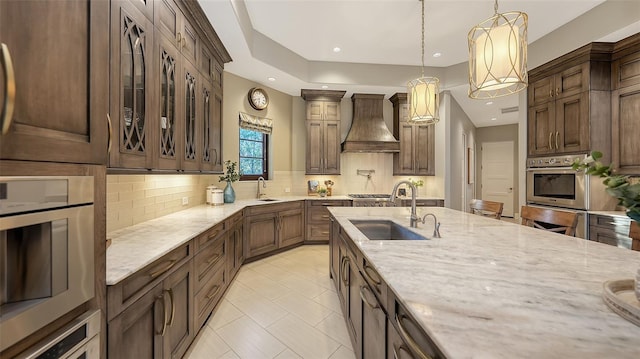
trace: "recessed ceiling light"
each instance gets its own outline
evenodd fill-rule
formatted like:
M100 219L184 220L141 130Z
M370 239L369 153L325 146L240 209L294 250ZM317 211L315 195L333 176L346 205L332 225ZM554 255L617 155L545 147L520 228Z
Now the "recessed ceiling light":
M272 81L270 82L276 81L276 78L272 77L268 77L268 81Z
M333 52L337 53L341 51L341 48L339 47L334 47L333 50Z
M494 117L495 118L491 118L491 121L495 121L498 119Z
M435 58L441 57L442 55L442 53L438 52L434 53L432 56Z
M328 86L326 85L322 85L321 88L324 89L328 89Z
M486 105L491 105L494 103L492 101L488 101L487 103L486 101Z

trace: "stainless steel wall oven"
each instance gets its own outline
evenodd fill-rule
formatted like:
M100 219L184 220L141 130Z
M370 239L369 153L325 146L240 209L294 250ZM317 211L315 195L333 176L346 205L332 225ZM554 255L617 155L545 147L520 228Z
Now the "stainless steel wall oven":
M0 351L4 350L94 297L94 180L92 176L67 176L63 177L0 177L0 338Z

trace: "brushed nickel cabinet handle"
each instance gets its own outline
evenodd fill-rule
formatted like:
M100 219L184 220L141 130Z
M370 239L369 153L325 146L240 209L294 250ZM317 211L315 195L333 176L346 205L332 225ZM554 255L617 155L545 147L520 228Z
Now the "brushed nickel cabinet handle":
M560 95L559 94L559 88L556 88L556 96Z
M364 273L368 279L369 278L376 286L378 286L382 283L380 279L377 274L369 265L365 264L363 270L364 268Z
M551 88L549 91L549 97L552 98L553 96L553 91Z
M162 329L158 332L155 333L158 335L164 336L166 331L167 323L168 317L167 319L167 314L165 298L164 291L163 293L159 295L156 297L156 301L161 299L162 301L163 315L163 325Z
M347 258L345 255L344 260L343 268L344 268L342 275L342 279L345 284L346 284L348 279L347 277L348 273L347 272L347 268L349 264L350 260L348 256Z
M409 347L411 351L421 359L433 359L427 354L422 352L422 351L418 345L414 340L408 333L401 323L401 319L409 319L408 317L401 315L395 314L395 320L399 330L399 333L402 339Z
M326 235L330 234L329 233L328 231L324 231L322 232L321 233L321 234Z
M15 103L16 88L15 79L15 74L11 57L8 46L5 43L0 44L1 50L0 62L5 73L5 82L4 86L5 94L4 105L1 117L2 118L1 127L2 135L5 135L8 131L12 122Z
M180 46L180 44L182 40L182 36L181 32L178 32L177 35L177 44L179 48Z
M171 303L171 312L168 324L168 326L172 326L175 316L175 304L174 300L173 293L172 289L167 289L169 290L164 290L167 294L168 292Z
M548 139L549 144L549 148L552 149L553 149L552 138L553 134L551 131L549 134L549 141Z
M150 274L149 275L151 278L155 278L166 272L174 266L176 262L176 260L171 260L167 266L160 270L153 272Z
M106 115L107 116L108 130L108 142L107 153L110 153L112 146L112 136L113 134L111 118L108 112Z
M365 289L366 290L370 292L369 288L365 286L361 286L360 289L359 293L362 301L369 307L372 309L379 309L380 307L377 303L375 304L371 304L373 303L369 302L364 293Z
M559 149L558 141L559 133L560 132L556 132L555 139L555 148L558 149Z
M215 285L210 292L206 295L206 299L212 299L219 291L221 287L219 285Z

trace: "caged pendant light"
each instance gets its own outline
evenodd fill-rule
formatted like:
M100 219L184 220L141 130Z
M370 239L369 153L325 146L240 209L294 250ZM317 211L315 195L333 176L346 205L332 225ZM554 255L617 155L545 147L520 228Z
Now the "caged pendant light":
M516 12L498 13L498 0L494 2L494 16L473 27L468 34L469 58L469 97L477 99L485 99L498 97L516 93L526 88L528 83L527 66L527 33L528 17L526 13Z
M434 77L424 77L424 70L425 37L424 26L425 21L424 12L424 2L427 0L418 0L421 2L422 28L422 70L421 77L417 79L408 82L407 86L407 90L409 101L409 115L408 122L412 123L427 124L436 124L439 120L439 79Z

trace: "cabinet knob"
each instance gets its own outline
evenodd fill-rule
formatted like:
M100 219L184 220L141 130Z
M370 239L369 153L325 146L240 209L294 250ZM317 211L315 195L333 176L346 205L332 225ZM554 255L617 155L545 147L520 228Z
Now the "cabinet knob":
M1 132L4 136L8 131L12 121L15 102L15 96L16 92L15 85L15 75L12 61L8 46L5 43L0 44L1 52L0 60L5 76L5 92L4 107L2 113Z

